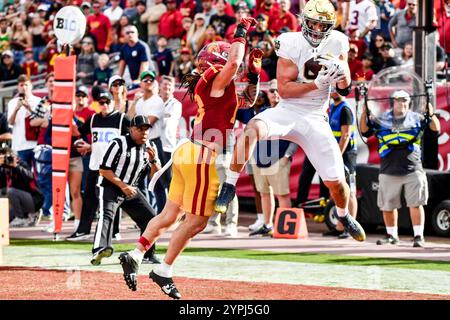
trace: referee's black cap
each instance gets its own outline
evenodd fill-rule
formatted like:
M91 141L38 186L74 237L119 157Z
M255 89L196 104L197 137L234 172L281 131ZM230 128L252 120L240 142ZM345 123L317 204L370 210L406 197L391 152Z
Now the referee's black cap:
M93 93L93 97L95 101L98 101L103 98L108 100L111 101L113 100L112 94L105 88L97 86L96 89L96 94Z
M130 126L141 127L145 126L146 127L151 128L152 126L149 121L147 117L140 115L136 115L131 121L131 122Z

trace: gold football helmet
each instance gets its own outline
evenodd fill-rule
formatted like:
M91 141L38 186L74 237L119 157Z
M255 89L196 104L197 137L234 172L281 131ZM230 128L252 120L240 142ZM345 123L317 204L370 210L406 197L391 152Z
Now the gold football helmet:
M302 19L302 32L305 38L313 47L317 47L323 40L327 38L335 26L336 20L336 13L333 4L328 0L309 0L306 4L301 15Z

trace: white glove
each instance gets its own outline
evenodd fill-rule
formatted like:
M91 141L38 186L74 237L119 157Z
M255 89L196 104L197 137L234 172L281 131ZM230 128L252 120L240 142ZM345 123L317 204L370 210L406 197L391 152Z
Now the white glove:
M336 74L333 74L329 76L335 77L339 77L345 74L345 72L348 68L348 64L344 61L334 57L328 56L318 56L316 59L321 65L328 69L332 69L336 68Z
M331 80L329 74L330 69L326 69L322 68L319 72L318 75L314 81L315 84L319 90L321 90L328 89L331 83Z

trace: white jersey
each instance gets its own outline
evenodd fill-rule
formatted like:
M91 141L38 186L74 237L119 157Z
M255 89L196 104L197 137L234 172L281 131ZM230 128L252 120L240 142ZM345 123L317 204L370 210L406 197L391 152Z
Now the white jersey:
M150 131L149 135L149 139L152 140L160 137L162 133L163 120L164 116L164 103L159 95L153 95L145 101L143 97L138 100L135 105L136 115L140 115L148 117L151 116L158 118L158 119L153 125Z
M321 68L314 58L320 55L329 55L337 57L348 52L349 48L349 42L347 36L341 32L333 30L327 39L326 39L316 48L310 45L301 32L289 32L281 34L276 40L276 52L278 56L292 61L297 67L299 71L297 79L298 83L309 83L315 80ZM311 112L323 114L328 107L329 94L330 88L321 90L317 89L309 92L298 98L281 98L279 105L301 114L304 115Z
M364 0L358 3L354 0L350 1L349 16L349 21L347 25L347 29L351 26L357 26L359 31L362 32L365 30L370 21L375 20L379 21L377 10L377 8L374 3L370 0Z

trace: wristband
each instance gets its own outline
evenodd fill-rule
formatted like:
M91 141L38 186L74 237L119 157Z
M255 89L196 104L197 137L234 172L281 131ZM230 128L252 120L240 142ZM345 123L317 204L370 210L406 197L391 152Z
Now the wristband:
M247 31L247 30L243 24L241 22L237 27L234 36L234 38L242 38L246 39Z

